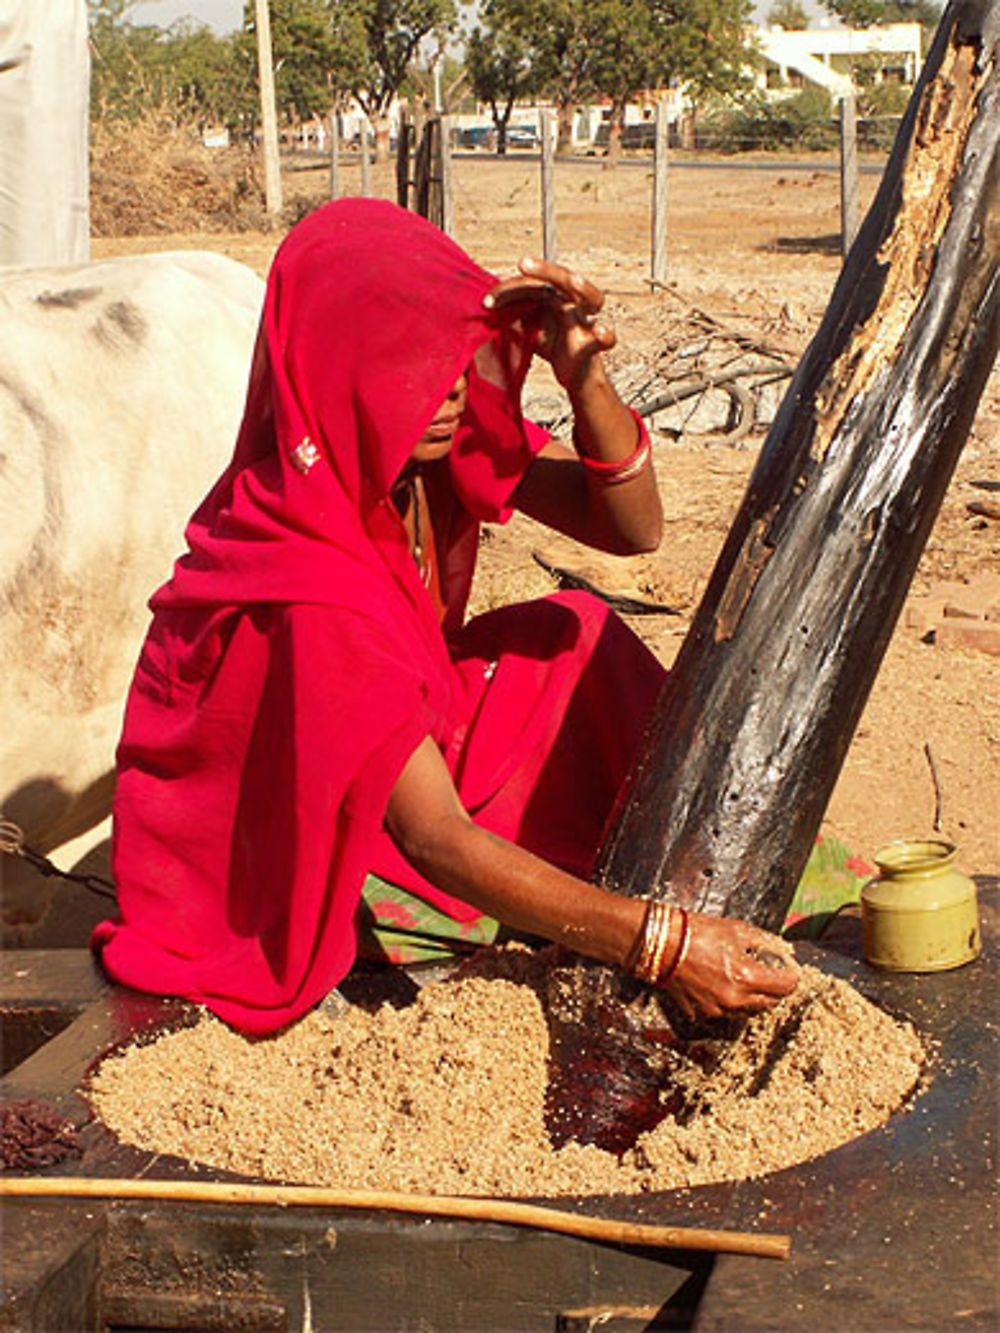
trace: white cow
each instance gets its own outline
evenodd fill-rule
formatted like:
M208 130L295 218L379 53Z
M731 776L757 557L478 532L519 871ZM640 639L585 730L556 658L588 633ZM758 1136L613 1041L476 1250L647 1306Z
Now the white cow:
M0 269L0 813L23 827L28 845L46 854L96 824L108 814L114 753L126 690L148 619L147 600L183 547L184 522L231 455L246 385L264 285L249 268L216 254L179 252L105 260L62 269ZM6 855L0 858L0 933L6 943L31 942L31 928L44 916L50 891L27 866Z

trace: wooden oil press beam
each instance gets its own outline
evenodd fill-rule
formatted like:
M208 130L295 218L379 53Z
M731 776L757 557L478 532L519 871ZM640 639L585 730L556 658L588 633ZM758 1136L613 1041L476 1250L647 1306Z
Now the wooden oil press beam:
M739 916L774 930L782 923L996 356L1000 321L1000 6L988 0L951 0L899 131L878 194L846 262L824 319L789 388L605 837L597 871L599 882L626 894L651 894L702 912Z

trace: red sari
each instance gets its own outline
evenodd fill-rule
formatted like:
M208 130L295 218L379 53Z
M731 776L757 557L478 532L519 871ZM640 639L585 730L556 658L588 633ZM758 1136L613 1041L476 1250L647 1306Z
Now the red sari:
M462 625L482 521L508 519L513 493L546 435L520 417L520 389L530 358L522 329L481 306L495 279L425 221L382 201L347 200L319 209L289 234L272 265L242 426L232 462L188 524L188 551L150 603L154 614L131 687L119 750L112 855L120 912L95 930L93 942L110 977L139 989L196 1000L246 1032L268 1032L300 1016L343 978L355 959L355 912L369 870L413 890L460 921L478 910L433 888L403 860L381 827L388 797L407 759L428 734L440 745L466 808L477 822L578 874L588 874L603 825L664 675L653 657L600 603L575 593L499 610ZM445 614L442 625L411 556L406 532L388 492L462 369L469 368L468 404L450 456L427 469Z

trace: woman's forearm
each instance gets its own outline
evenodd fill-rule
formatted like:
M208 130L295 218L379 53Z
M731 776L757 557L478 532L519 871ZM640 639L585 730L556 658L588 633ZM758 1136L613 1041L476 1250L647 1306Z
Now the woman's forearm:
M608 538L623 540L631 551L652 551L659 545L662 533L662 510L650 450L644 460L635 456L644 432L630 410L624 405L607 376L600 358L595 357L588 365L587 372L569 393L574 416L574 444L581 457L602 465L627 463L631 459L640 465L623 480L606 471L597 471L582 464L587 503L595 531L606 535L602 545L608 545Z
M632 554L656 550L662 534L662 512L649 448L640 448L640 427L609 381L601 356L615 345L615 333L601 313L605 297L593 284L552 261L523 259L520 276L502 281L483 299L490 309L500 310L521 304L534 308L538 326L533 350L549 363L557 381L567 394L573 409L575 454L561 447L544 449L523 478L516 499L517 506L533 518L591 546L618 554Z
M643 900L613 894L564 872L514 844L475 825L462 806L442 757L430 736L424 739L407 762L390 796L384 823L388 832L405 858L438 888L480 909L511 927L562 944L599 961L628 969L634 964L645 927L648 906ZM690 915L690 946L671 978L669 987L685 1012L715 1014L764 1008L794 989L798 975L787 945L743 922Z
M562 871L521 848L482 829L459 813L428 825L400 847L406 857L435 886L522 932L542 937L608 964L624 966L633 952L644 921L645 903L605 891Z

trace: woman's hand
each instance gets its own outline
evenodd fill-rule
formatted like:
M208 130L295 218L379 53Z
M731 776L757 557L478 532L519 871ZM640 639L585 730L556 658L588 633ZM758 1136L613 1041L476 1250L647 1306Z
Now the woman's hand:
M796 989L800 974L791 946L783 940L737 919L691 914L688 921L689 939L682 963L664 988L688 1019L752 1013L769 1008Z
M562 266L549 261L526 258L519 263L520 275L501 281L483 300L488 308L502 310L519 304L532 306L539 320L534 351L549 363L558 382L569 392L576 390L591 368L595 356L615 346L615 335L608 323L600 318L605 296L596 286Z

